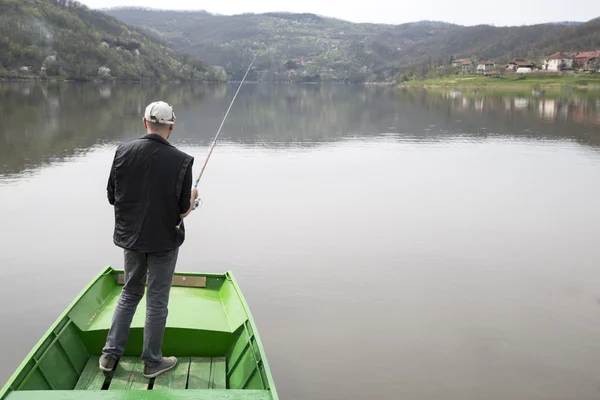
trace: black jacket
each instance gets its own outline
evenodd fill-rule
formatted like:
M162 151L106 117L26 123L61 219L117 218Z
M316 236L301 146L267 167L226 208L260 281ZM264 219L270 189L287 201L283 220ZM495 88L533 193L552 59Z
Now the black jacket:
M155 134L148 134L138 139L120 144L116 150L108 182L107 191L109 203L114 206L115 220L114 243L121 248L147 253L156 253L172 250L180 246L185 241L185 228L182 221L180 230L175 228L181 219L179 215L186 212L190 206L193 158L172 146L168 141Z

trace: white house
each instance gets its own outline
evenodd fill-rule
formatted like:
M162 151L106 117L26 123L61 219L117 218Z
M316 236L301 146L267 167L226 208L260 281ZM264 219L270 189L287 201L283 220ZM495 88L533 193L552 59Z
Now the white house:
M574 59L575 53L557 52L552 55L545 60L543 69L551 71L556 71L569 70L573 68Z
M495 63L493 61L485 60L480 60L478 63L476 70L477 73L483 73L487 72L491 70L495 67Z

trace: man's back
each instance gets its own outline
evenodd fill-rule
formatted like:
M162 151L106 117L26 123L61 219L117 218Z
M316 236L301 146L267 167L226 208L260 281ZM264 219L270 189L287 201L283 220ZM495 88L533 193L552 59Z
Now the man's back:
M114 240L116 245L124 248L124 260L125 280L99 362L99 368L106 372L114 371L117 361L124 354L132 320L141 299L147 294L143 347L141 357L144 364L144 378L154 378L178 365L176 357L163 357L161 348L168 314L169 295L178 257L179 247L183 242L185 233L182 219L190 214L198 194L197 188L191 188L193 158L170 145L168 141L174 128L176 118L172 108L167 102L159 101L146 106L143 123L148 134L139 139L120 145L116 151L110 173L107 189L108 201L114 206L115 214Z
M180 215L186 212L190 206L193 158L170 145L168 141L155 134L148 134L141 138L120 145L116 151L107 188L109 202L114 205L115 215L115 223L114 240L116 245L126 249L149 253L154 253L168 251L180 246L183 242L185 233L183 223L178 231L176 227L180 220Z

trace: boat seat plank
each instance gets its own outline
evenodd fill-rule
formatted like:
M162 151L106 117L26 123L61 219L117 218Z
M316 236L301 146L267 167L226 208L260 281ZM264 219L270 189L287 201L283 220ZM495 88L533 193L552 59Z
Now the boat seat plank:
M192 357L190 364L188 382L187 389L210 389L210 384L211 362L212 362L211 358L204 358Z
M175 390L167 392L150 390L143 392L143 399L146 400L272 400L271 392L264 390L212 390ZM6 400L132 400L132 393L127 391L88 391L84 392L80 391L50 390L36 390L34 391L18 391L12 392L7 396Z
M90 356L78 381L74 389L75 390L101 390L107 376L99 368L99 356Z
M179 357L178 362L175 368L162 374L155 378L153 390L163 390L186 389L191 358L189 357Z
M169 299L169 306L168 329L177 328L223 332L232 332L228 316L219 293L215 290L201 289L190 287L171 287ZM106 335L111 326L114 313L117 306L122 286L116 286L103 304L101 308L87 326L86 331L102 331L102 337ZM145 324L145 312L136 312L132 320L131 329L143 329ZM147 296L143 296L138 306L137 310L145 310ZM189 310L194 310L193 314Z
M143 376L143 370L144 366L141 360L136 357L121 357L115 370L109 385L108 390L144 390L148 388L149 380Z
M206 287L207 278L203 276L178 275L174 275L172 281L172 286L175 287L177 286L203 288ZM125 278L124 274L118 274L118 285L125 285ZM148 283L148 278L146 278L146 286Z
M212 358L211 369L211 373L210 380L211 384L210 389L226 389L226 361L224 357L220 357L218 358Z

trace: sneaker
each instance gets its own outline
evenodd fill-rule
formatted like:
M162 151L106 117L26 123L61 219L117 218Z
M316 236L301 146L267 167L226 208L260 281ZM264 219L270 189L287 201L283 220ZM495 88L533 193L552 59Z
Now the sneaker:
M102 371L107 372L109 372L113 370L115 366L116 362L118 358L116 356L109 354L104 354L100 357L99 362L99 367Z
M143 375L147 378L154 378L163 373L175 367L177 363L177 358L173 357L163 357L161 362L157 365L152 367L145 365Z

